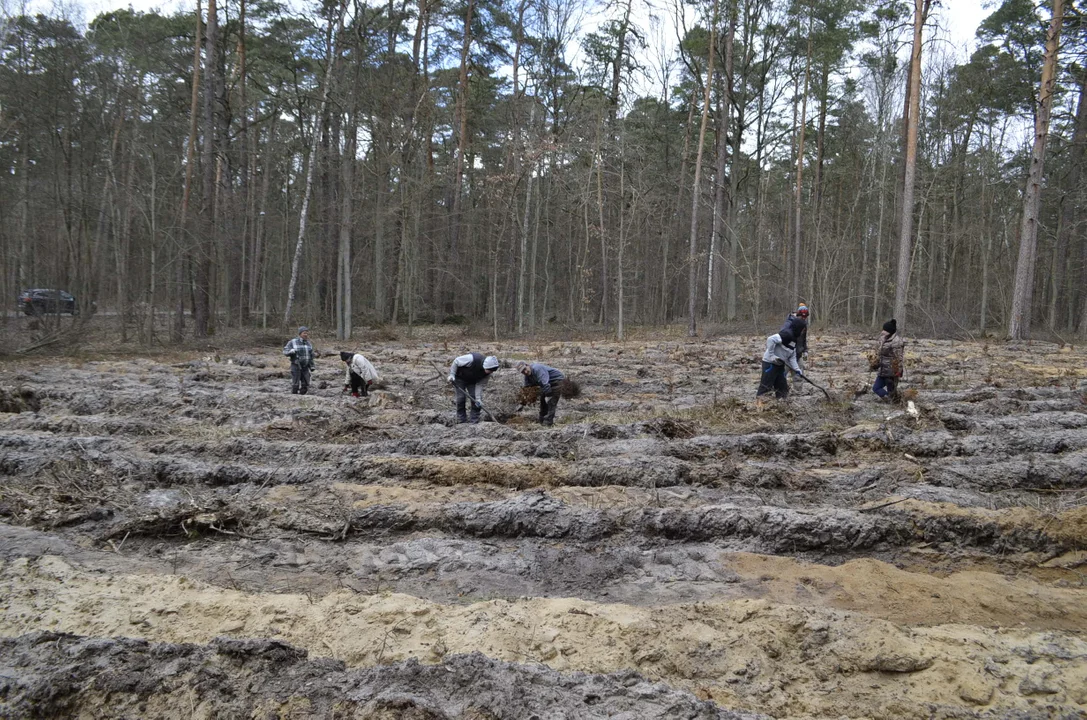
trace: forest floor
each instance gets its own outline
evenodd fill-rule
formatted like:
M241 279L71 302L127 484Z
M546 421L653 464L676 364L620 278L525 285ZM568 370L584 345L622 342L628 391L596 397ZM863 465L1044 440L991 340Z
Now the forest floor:
M1082 350L1041 343L1018 345L922 340L907 345L907 382L913 407L883 404L868 392L867 339L816 334L808 371L833 397L803 387L787 403L754 401L763 338L643 339L633 342L473 343L437 337L359 345L382 374L382 387L364 400L342 395L343 366L324 339L312 394L293 397L279 346L175 355L21 358L0 365L0 717L704 718L1081 717L1087 712L1087 357ZM533 424L534 406L516 412L520 376L506 368L493 378L483 400L503 422L454 425L450 391L440 376L454 355L478 347L508 360L540 358L578 380L581 396L561 401L554 429Z

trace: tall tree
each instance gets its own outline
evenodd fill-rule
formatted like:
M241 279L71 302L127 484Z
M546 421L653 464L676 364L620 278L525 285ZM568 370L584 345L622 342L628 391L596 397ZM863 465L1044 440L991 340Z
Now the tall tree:
M692 204L688 259L688 337L697 336L697 269L699 214L699 204L701 196L701 172L710 105L711 90L713 83L717 28L719 20L719 0L714 0L711 15L709 56L705 79L702 103L702 109L692 187Z
M322 135L323 121L328 101L339 36L342 32L347 5L346 1L339 6L337 19L333 14L329 14L326 47L326 67L321 86L321 100L313 118L313 126L302 201L299 213L299 226L293 259L284 315L284 325L289 325L296 294L297 284L305 237L310 202L312 194L314 169L318 162L318 151Z
M915 0L914 7L913 41L908 86L908 112L905 118L906 138L904 164L904 181L902 195L898 261L896 279L894 314L901 326L906 326L908 290L912 261L912 248L919 116L920 112L922 35L930 0Z
M1037 242L1041 201L1046 145L1052 108L1060 34L1063 20L1063 0L1052 0L1052 17L1047 34L1035 123L1031 159L1024 192L1022 220L1020 230L1020 242L1008 329L1008 336L1014 340L1029 339L1030 335Z

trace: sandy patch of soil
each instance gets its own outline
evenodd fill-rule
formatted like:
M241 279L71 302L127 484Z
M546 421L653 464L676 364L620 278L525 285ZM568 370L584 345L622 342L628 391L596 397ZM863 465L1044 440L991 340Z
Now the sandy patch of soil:
M1041 632L960 625L904 626L852 613L758 601L647 608L593 603L572 599L508 599L453 608L398 594L361 596L345 591L321 597L244 594L173 576L90 576L57 558L44 557L34 562L14 561L0 570L5 607L0 632L11 637L37 628L96 637L135 637L162 642L207 644L219 636L271 637L359 668L414 658L426 663L474 650L503 661L543 663L556 670L612 673L631 668L729 707L760 707L778 716L825 715L845 706L880 716L926 717L966 703L1001 711L1087 711L1087 640Z

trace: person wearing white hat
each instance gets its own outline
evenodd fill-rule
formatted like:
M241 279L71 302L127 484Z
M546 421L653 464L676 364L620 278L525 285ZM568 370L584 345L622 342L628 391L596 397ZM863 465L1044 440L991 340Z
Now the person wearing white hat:
M456 388L456 410L458 423L470 422L474 424L479 422L482 405L483 388L491 375L499 366L499 360L494 356L486 356L476 351L454 358L449 372L448 381ZM470 396L472 400L470 419L466 410L467 400Z

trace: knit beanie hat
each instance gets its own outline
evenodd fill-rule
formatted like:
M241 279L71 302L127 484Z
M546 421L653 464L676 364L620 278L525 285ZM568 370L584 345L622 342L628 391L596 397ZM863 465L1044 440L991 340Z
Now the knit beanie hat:
M529 366L527 362L522 360L523 361L517 361L514 368L518 371L522 371L525 367Z
M304 332L308 332L309 330L308 326L300 326L298 330L298 335L300 335Z
M484 359L483 364L483 369L487 370L490 369L496 369L499 367L499 363L498 359L494 356L489 356Z
M897 325L896 320L893 318L887 322L883 324L882 329L887 332L889 336L896 334L897 330Z
M342 351L339 353L342 361L346 363L351 361L353 357L354 353L346 351Z
M809 308L804 303L800 303L796 311L797 316L806 317L809 315Z
M788 347L792 347L795 341L795 337L791 331L786 329L781 331L779 335L783 344Z

